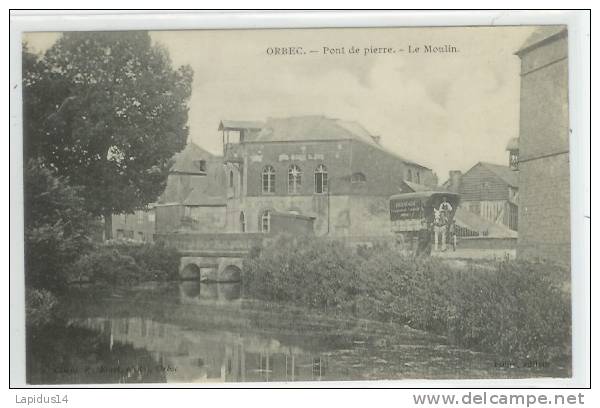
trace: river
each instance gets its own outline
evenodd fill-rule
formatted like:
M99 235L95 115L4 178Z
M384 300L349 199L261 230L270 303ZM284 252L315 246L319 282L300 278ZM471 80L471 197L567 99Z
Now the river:
M106 290L75 288L63 302L59 312L65 323L29 335L27 369L29 382L35 384L126 383L182 383L408 379L526 378L535 377L566 377L571 370L564 365L546 365L542 367L527 363L510 362L492 355L449 346L444 338L405 326L323 314L302 309L243 298L239 284L207 284L195 282L147 284L132 289Z

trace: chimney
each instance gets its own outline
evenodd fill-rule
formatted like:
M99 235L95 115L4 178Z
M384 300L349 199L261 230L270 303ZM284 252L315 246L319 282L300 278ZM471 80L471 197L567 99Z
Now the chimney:
M373 135L371 136L374 142L378 144L380 144L381 138L381 136L377 135Z
M460 191L462 180L462 172L459 170L453 170L449 171L449 184L448 189L452 192L459 193Z

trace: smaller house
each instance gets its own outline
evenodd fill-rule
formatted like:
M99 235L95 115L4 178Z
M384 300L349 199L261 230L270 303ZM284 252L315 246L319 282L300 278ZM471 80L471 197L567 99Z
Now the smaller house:
M183 231L213 232L223 230L225 226L226 214L226 197L227 191L226 176L223 166L223 160L221 156L214 155L193 143L189 143L181 152L174 156L174 163L169 174L166 187L155 206L156 216L156 223L155 232L160 233Z
M112 220L113 238L120 239L127 239L142 242L152 242L155 229L155 214L153 205L149 205L147 209L137 210L132 214L125 214L113 215Z
M479 162L464 174L459 171L451 171L449 179L442 186L450 191L457 192L461 195L461 208L490 222L504 226L514 231L518 231L518 206L519 196L518 179L518 171L514 170L507 166L483 162Z

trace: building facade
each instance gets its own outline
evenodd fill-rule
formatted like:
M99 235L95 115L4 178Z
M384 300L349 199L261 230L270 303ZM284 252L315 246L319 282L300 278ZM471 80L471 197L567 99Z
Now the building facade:
M125 214L113 215L112 223L113 233L113 237L117 239L123 239L132 240L140 242L152 242L155 229L155 212L153 207L149 205L148 209L138 210L131 214Z
M177 231L222 232L225 228L226 202L226 183L222 157L212 154L193 143L188 143L184 150L174 156L174 163L169 174L165 190L155 205L156 219L156 233L164 233Z
M152 203L148 208L137 210L132 214L125 214L113 215L113 236L118 239L127 239L144 242L153 240L154 234L178 231L221 232L225 229L226 209L226 184L222 157L213 154L190 142L182 151L173 157L173 164L167 179L165 190L156 203Z
M516 53L521 60L520 133L519 144L520 197L518 257L529 259L547 259L570 265L570 194L568 89L568 61L567 30L565 26L548 26L537 29Z
M263 122L222 121L218 129L222 132L227 189L227 232L269 232L272 213L288 213L314 219L314 230L317 235L328 235L348 239L391 235L391 225L389 217L389 196L400 192L403 179L434 187L438 181L430 169L401 157L383 148L379 138L370 134L358 123L333 119L322 116L304 116L269 120Z
M514 231L518 231L519 181L519 172L509 167L491 163L479 162L464 174L459 171L451 171L449 179L444 185L448 190L459 193L461 197L461 208L486 220L506 227Z

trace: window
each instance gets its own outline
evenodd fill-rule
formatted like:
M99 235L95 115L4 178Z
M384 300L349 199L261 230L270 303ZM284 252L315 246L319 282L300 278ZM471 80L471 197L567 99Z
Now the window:
M240 223L240 228L241 232L246 232L246 224L245 215L243 211L239 213L241 214L240 215L239 219Z
M292 194L299 193L301 188L302 177L302 173L300 168L296 165L292 165L289 169L288 174L288 193Z
M229 176L229 187L232 188L233 188L234 182L234 176L233 171L230 171Z
M145 212L140 210L136 213L137 218L137 222L140 223L144 223L145 219Z
M519 166L519 151L517 150L511 150L509 154L509 162L510 168L514 170L518 170Z
M412 182L412 173L411 169L408 169L407 176L407 181Z
M420 178L420 174L419 171L416 171L416 183L420 184L421 182Z
M271 166L267 166L263 168L262 179L262 189L263 193L275 193L275 169Z
M148 214L148 221L151 222L155 222L155 213L154 211L150 211Z
M261 232L265 233L269 233L270 231L270 219L271 219L269 210L265 210L262 215L261 218Z
M321 164L316 168L315 173L315 193L320 194L328 192L328 175L326 166Z
M366 182L366 177L363 173L359 172L351 175L351 183L362 183Z
M198 170L202 172L206 172L206 161L204 160L195 160L194 163Z

